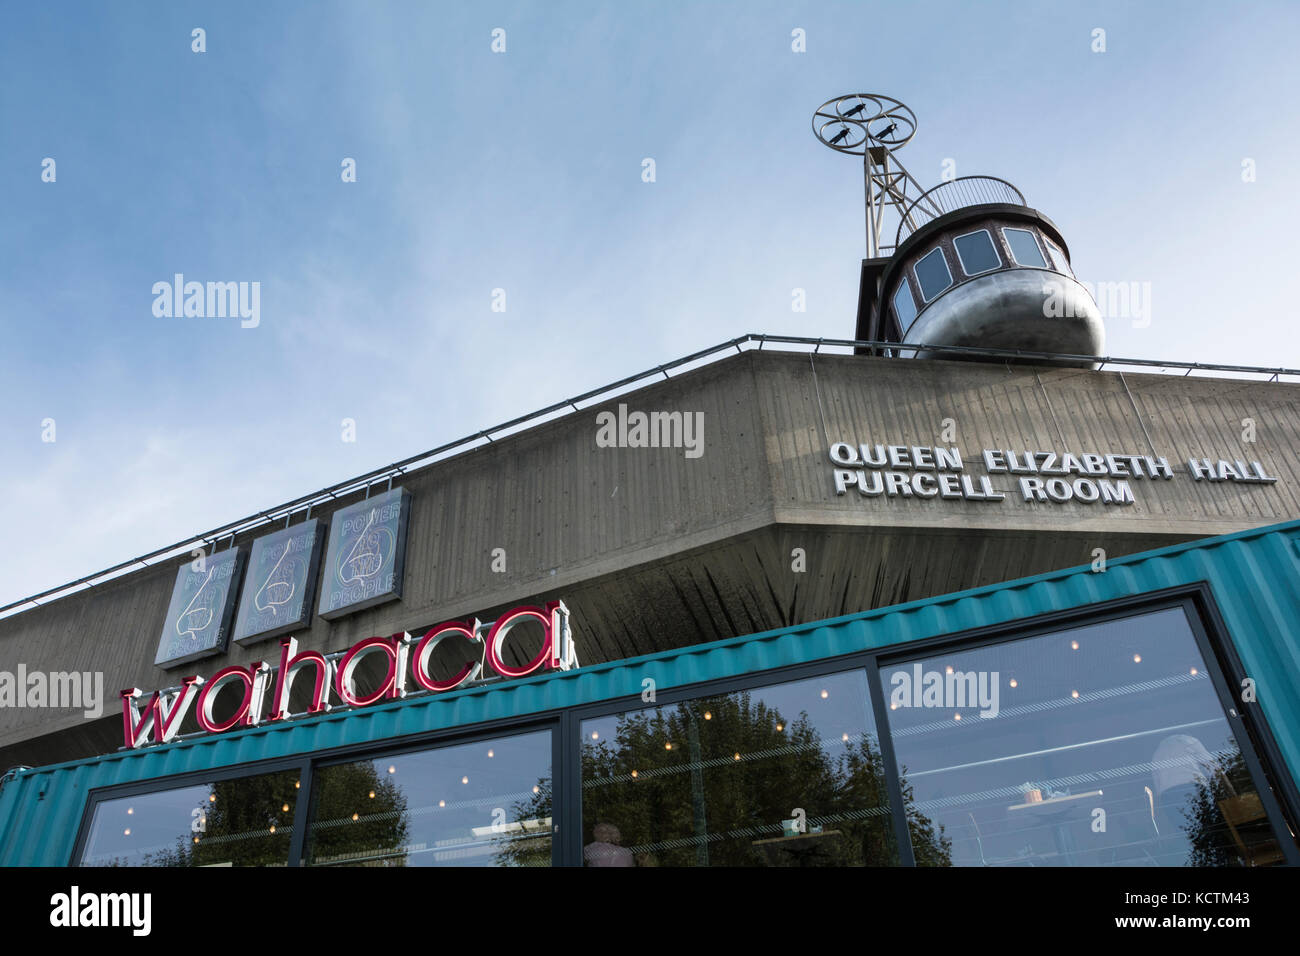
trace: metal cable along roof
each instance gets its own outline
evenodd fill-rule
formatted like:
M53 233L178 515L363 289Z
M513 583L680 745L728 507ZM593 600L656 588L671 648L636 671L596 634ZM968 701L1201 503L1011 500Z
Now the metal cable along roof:
M1152 372L1180 371L1186 376L1195 371L1265 376L1267 381L1280 381L1283 375L1300 379L1300 369L1149 360L1006 349L948 346L909 345L892 342L749 333L575 396L319 490L75 580L0 606L0 618L39 605L43 599L61 597L112 579L158 561L189 556L192 549L216 544L226 538L289 519L295 514L368 489L380 482L389 482L415 468L427 466L453 454L468 451L561 413L582 411L578 403L610 398L628 387L648 379L669 378L669 371L752 349L762 350L767 344L792 345L818 353L823 349L865 349L915 353L922 351L950 353L954 356L1053 361L1087 360L1098 362L1100 372L1108 365L1140 368Z

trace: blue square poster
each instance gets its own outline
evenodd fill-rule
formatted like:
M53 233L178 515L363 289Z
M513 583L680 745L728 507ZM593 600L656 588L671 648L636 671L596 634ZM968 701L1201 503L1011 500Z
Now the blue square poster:
M252 543L237 613L233 640L242 645L263 641L309 625L324 538L323 528L317 519L311 519L257 539Z
M325 571L322 578L319 612L322 618L330 619L400 597L402 589L410 493L399 487L357 503L335 513L331 521Z
M230 633L238 585L246 554L238 548L229 548L185 564L178 570L155 661L158 666L172 667L225 652Z

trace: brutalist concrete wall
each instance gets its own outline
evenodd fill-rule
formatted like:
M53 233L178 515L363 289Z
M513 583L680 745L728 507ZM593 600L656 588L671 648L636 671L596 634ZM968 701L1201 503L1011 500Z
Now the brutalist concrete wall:
M1116 555L1300 517L1300 385L1016 366L750 351L635 391L413 472L401 482L412 494L403 598L329 622L317 618L297 636L302 646L335 652L369 635L384 635L475 615L485 620L513 605L561 597L571 607L584 661L608 660L810 620L1089 562L1098 549ZM0 707L0 764L41 763L102 751L121 738L120 689L172 687L187 673L210 675L223 666L279 659L275 640L167 671L152 664L179 561L137 572L0 620L0 672L103 672L106 710L94 721L73 710ZM1023 501L1015 474L987 475L1003 500L836 493L830 450L833 443L959 448L965 475L986 475L983 449L1165 457L1175 478L1131 480L1133 504ZM609 447L596 416L667 411L704 423L700 447ZM1272 484L1195 481L1186 472L1188 458L1259 462ZM494 570L494 554L504 552L505 571ZM254 531L235 540L243 548L259 535Z

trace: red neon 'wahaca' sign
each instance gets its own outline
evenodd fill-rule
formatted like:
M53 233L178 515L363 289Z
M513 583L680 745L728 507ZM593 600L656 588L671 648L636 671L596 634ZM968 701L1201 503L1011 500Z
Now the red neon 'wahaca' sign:
M367 637L341 654L326 656L315 650L298 651L296 638L282 638L279 665L273 669L262 660L246 666L227 666L207 680L198 676L184 677L179 687L157 692L140 708L141 689L122 690L125 747L131 748L164 743L176 737L190 707L197 703L196 720L203 731L213 733L332 710L331 694L345 707L361 707L422 692L441 693L482 681L486 672L514 679L550 669L565 670L579 666L568 623L568 610L559 600L541 607L529 606L512 609L487 628L478 621L439 623L418 639L405 632L385 637ZM503 660L503 648L512 628L526 621L536 621L544 630L541 651L522 667L511 667ZM460 639L477 646L475 654L454 676L435 681L428 668L434 651L444 640ZM356 667L368 653L387 657L385 677L377 687L362 695L355 683ZM300 714L289 713L289 702L293 679L310 667L314 684L308 709ZM233 683L243 684L243 698L233 713L218 720L213 709L221 687ZM265 706L268 684L271 691L269 712Z

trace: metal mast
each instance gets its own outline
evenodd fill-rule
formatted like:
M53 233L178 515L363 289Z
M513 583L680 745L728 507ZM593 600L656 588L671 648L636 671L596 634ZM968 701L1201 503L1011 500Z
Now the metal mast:
M867 250L868 259L894 252L895 244L882 245L886 212L890 209L899 221L909 221L918 200L922 209L931 204L929 219L938 214L938 207L925 195L925 191L893 154L915 135L917 124L914 112L898 101L884 95L859 93L842 96L828 101L815 112L812 121L813 132L822 143L840 152L863 157Z

